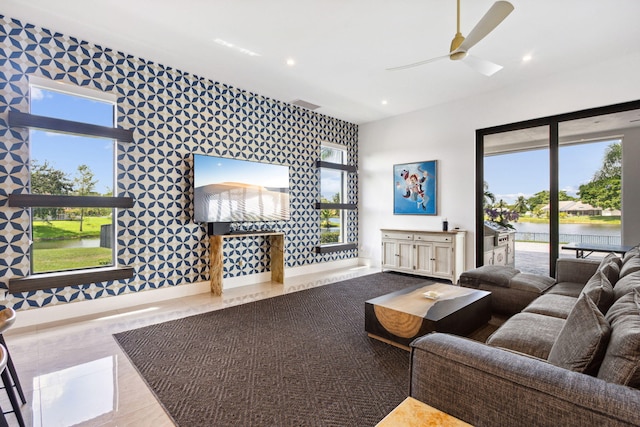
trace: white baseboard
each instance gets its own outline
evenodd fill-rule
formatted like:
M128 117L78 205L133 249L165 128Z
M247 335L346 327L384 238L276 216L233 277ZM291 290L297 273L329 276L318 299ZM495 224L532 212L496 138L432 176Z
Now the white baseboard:
M19 311L12 330L17 332L26 328L36 328L40 325L91 316L101 313L126 310L133 307L210 292L210 282L197 282L190 284L156 289L107 297L96 299L65 303ZM354 258L345 260L335 261L285 269L285 281L290 278L308 274L315 274L358 265L358 259ZM271 276L270 272L224 279L223 284L223 290L262 283L270 282Z

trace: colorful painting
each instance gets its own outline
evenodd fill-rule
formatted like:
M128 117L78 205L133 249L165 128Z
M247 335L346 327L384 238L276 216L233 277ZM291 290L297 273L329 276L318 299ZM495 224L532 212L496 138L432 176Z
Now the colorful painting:
M394 214L433 215L437 215L437 160L421 162L394 165L393 169L394 189Z

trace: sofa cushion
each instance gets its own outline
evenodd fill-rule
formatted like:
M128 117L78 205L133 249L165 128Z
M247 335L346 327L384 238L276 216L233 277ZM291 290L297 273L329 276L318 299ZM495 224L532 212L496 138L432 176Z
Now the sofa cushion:
M541 296L529 304L523 311L524 312L534 313L566 319L573 308L577 300L575 297L555 294L546 294Z
M597 306L587 295L583 294L576 302L549 353L548 362L563 368L590 375L596 375L605 353L611 332L611 327Z
M620 278L622 278L629 274L634 273L632 272L640 271L640 256L636 256L629 259L624 262L620 271Z
M621 297L635 289L640 289L640 270L629 274L619 280L614 288L614 300L617 300Z
M505 266L486 265L474 269L463 272L460 277L459 282L461 285L466 286L479 287L481 283L486 283L503 287L508 287L511 278L520 272L519 270Z
M585 294L593 300L601 311L601 312L606 314L614 300L613 287L602 270L598 270L586 284L581 294Z
M532 313L521 312L511 317L496 331L487 339L487 344L496 347L500 347L529 355L546 360L552 347L558 336L565 322L564 319Z
M509 282L509 287L513 289L517 289L525 291L535 292L541 294L546 291L555 284L555 279L544 275L525 273L519 273L512 277Z
M562 295L569 296L574 298L578 298L585 286L585 283L569 282L560 282L553 286L546 294Z
M636 388L640 388L640 290L635 290L618 299L610 309L606 316L606 320L610 323L612 330L609 344L597 376L603 380Z
M592 259L560 258L558 258L556 262L556 279L557 283L569 282L585 284L590 279L597 270L600 265L600 260ZM578 294L575 295L577 298Z

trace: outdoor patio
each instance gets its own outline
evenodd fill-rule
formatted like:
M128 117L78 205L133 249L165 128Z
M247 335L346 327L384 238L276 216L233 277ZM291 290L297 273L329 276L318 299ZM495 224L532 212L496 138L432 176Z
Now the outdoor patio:
M515 241L515 268L526 273L531 273L549 275L549 268L548 264L549 254L548 256L549 247L548 243L523 242ZM575 258L576 254L573 250L564 250L560 249L559 252L561 258L567 257L571 258ZM601 259L606 253L593 253L587 259Z

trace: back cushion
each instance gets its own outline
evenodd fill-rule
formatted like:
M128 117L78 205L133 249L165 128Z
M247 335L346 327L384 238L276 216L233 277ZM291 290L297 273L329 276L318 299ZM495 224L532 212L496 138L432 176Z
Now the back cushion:
M585 294L591 298L593 302L597 305L601 312L605 314L613 302L614 296L613 287L602 270L598 270L589 280L582 290L581 295Z
M636 289L622 297L612 305L605 318L611 326L611 335L608 347L597 376L606 381L640 389L640 290Z
M637 271L640 271L640 258L639 256L635 256L625 261L620 271L620 278L624 277L627 275Z
M627 260L640 255L640 245L633 247L631 250L626 252L623 258L623 265Z
M635 289L640 289L640 270L626 275L617 282L614 288L614 300L617 300L621 297Z

